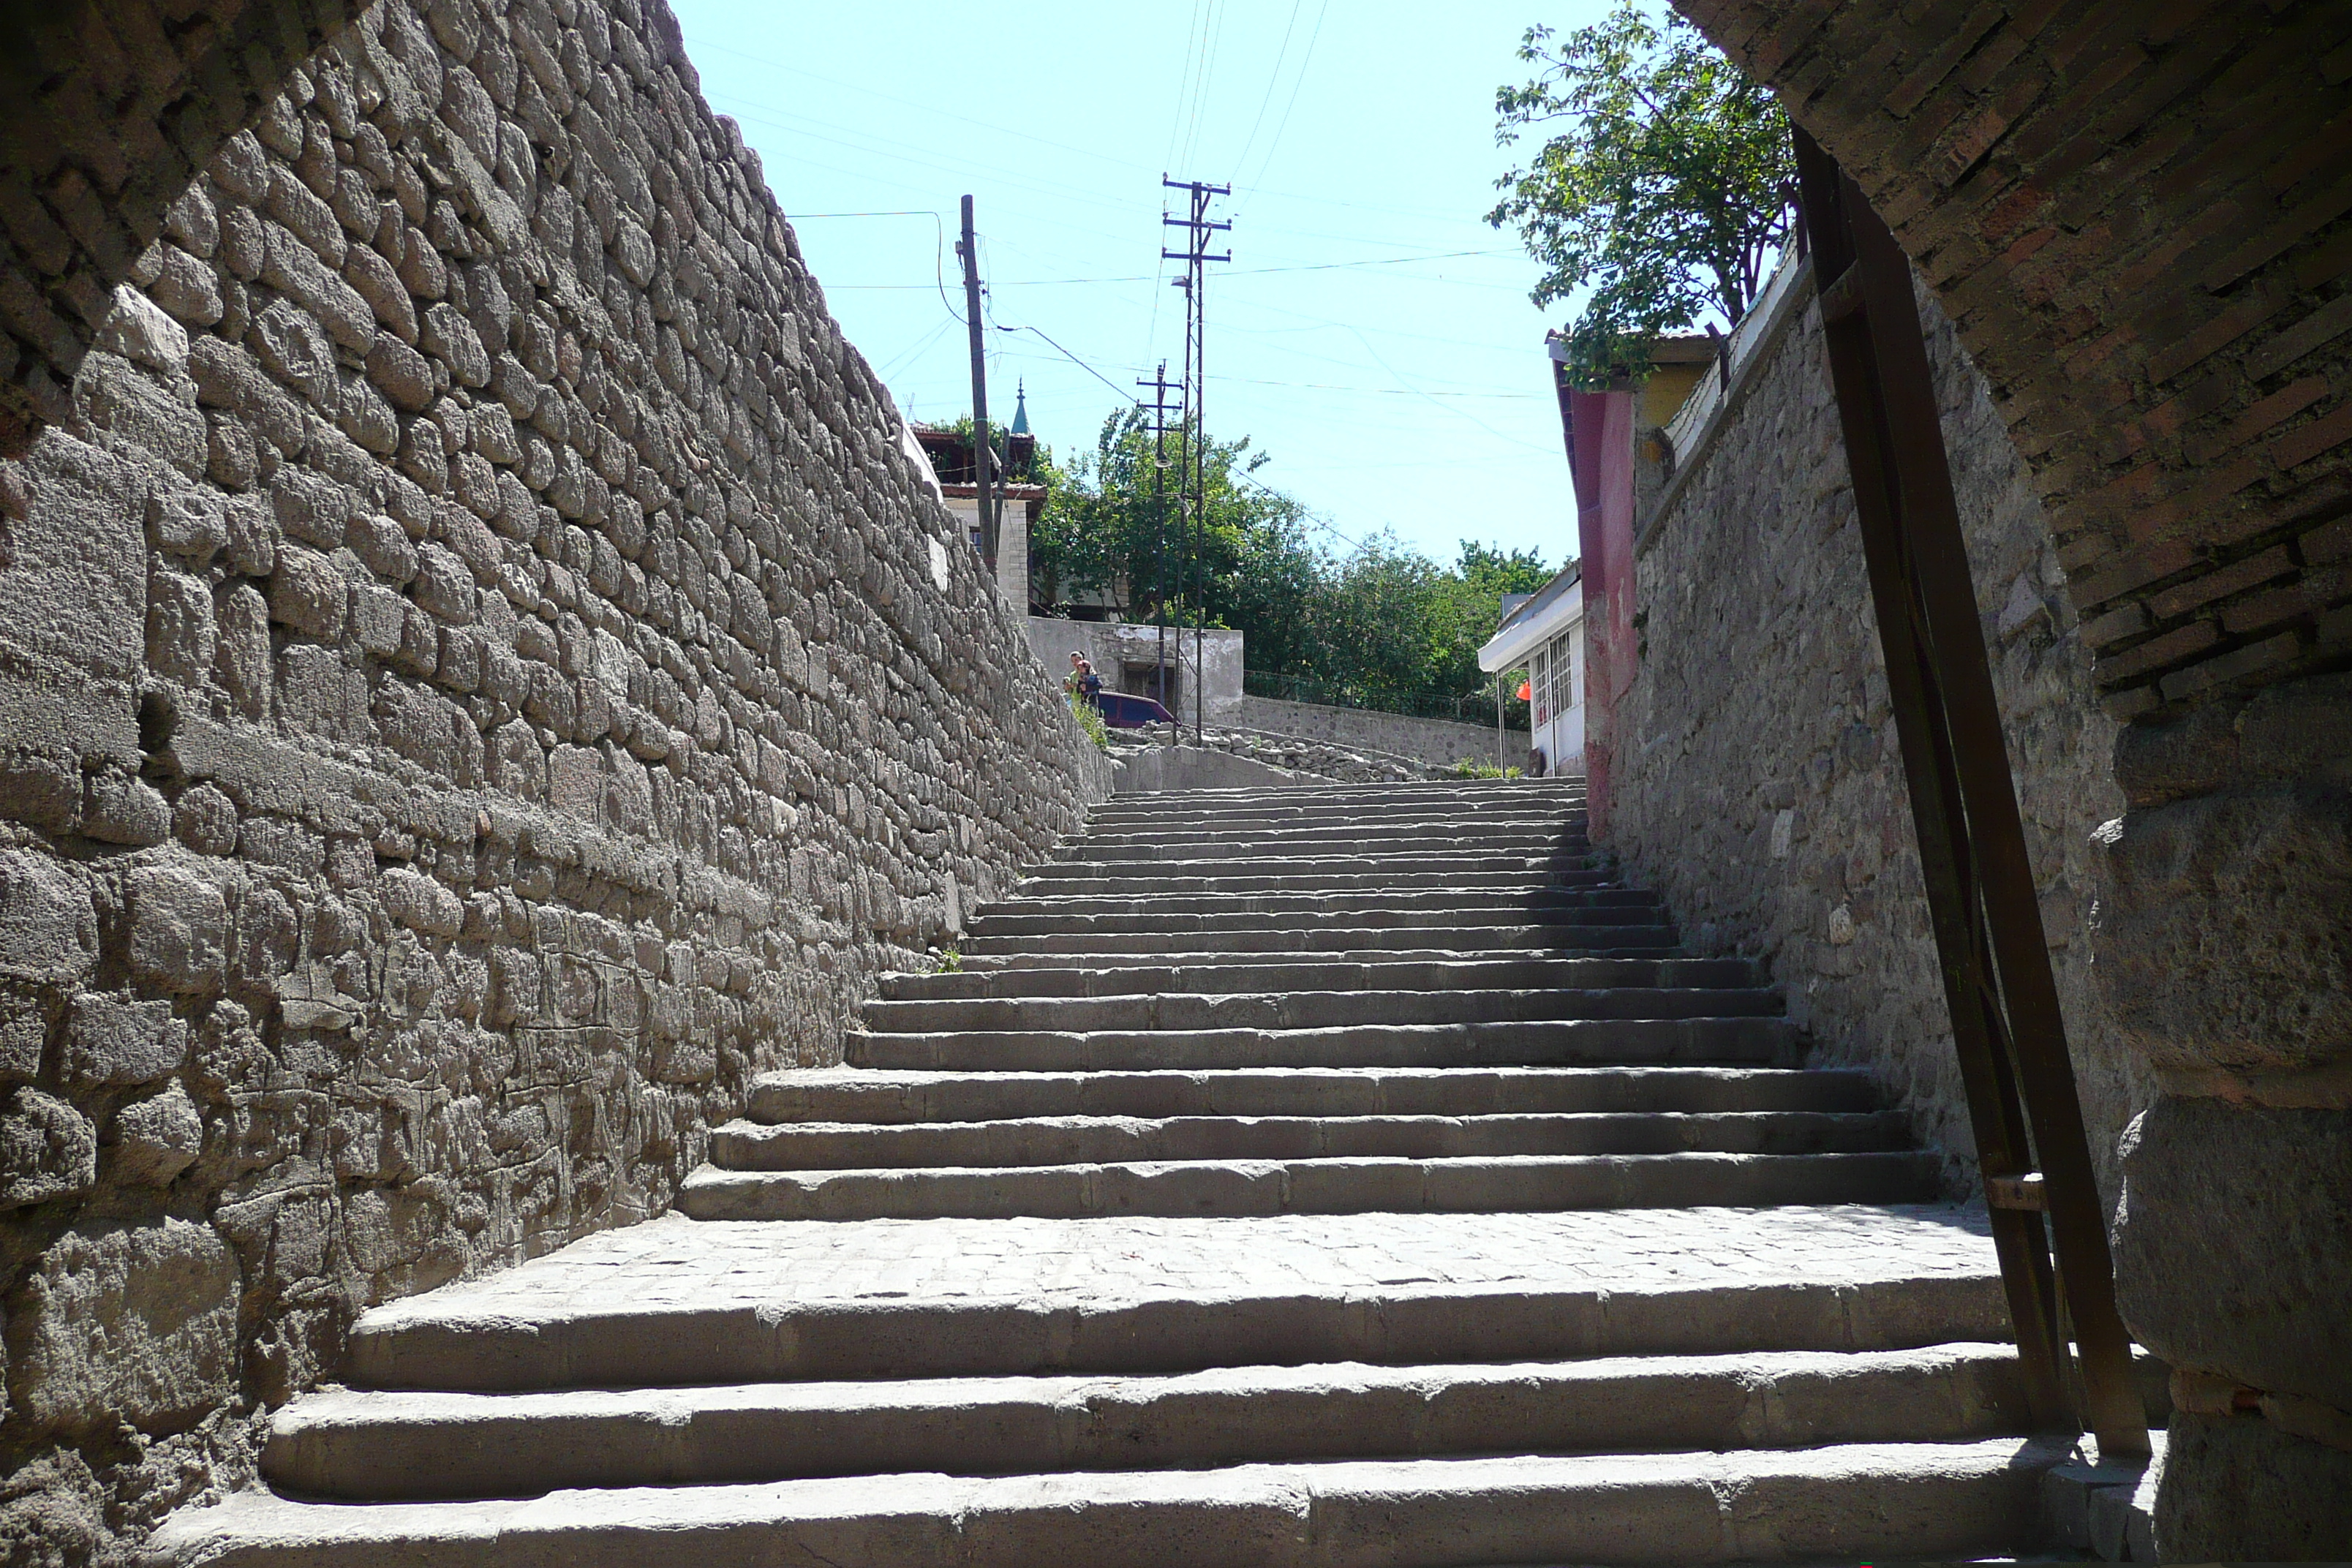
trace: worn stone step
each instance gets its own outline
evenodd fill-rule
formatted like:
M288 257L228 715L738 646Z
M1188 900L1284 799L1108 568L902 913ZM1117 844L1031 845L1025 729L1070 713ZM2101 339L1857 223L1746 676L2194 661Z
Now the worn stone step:
M1591 868L1591 856L1582 849L1526 848L1419 850L1378 845L1223 855L1173 854L1157 858L1100 857L1082 843L1066 855L1031 867L1020 879L1024 889L1056 888L1067 883L1126 878L1157 884L1194 879L1224 880L1244 877L1334 875L1381 875L1402 887L1482 874L1557 875L1577 879L1559 886L1606 886L1611 874ZM1171 846L1181 852L1191 846Z
M1642 1112L1500 1113L1471 1116L1309 1114L1297 1116L1049 1117L928 1123L763 1122L740 1119L710 1130L709 1160L722 1171L810 1172L856 1168L1039 1166L1108 1163L1382 1158L1427 1159L1537 1155L1663 1154L1698 1152L1778 1155L1905 1150L1912 1145L1907 1118L1898 1111L1843 1113L1783 1111L1680 1113Z
M336 1391L301 1398L275 1415L261 1466L271 1485L315 1498L376 1501L531 1496L559 1489L693 1486L919 1471L973 1476L1502 1453L1592 1454L1792 1447L1851 1442L1951 1442L2029 1431L2021 1373L2012 1347L1961 1342L1909 1350L1844 1354L1807 1352L1393 1368L1363 1364L1225 1368L1157 1378L981 1378L495 1394Z
M1587 795L1581 784L1567 784L1546 781L1513 781L1485 786L1466 781L1461 784L1444 783L1353 785L1332 783L1308 789L1279 788L1157 792L1148 796L1115 796L1088 808L1089 827L1135 817L1157 818L1189 813L1235 818L1255 816L1358 816L1388 813L1434 812L1459 815L1490 815L1515 811L1580 808Z
M1015 1166L803 1171L735 1171L705 1164L688 1175L677 1194L679 1212L699 1220L840 1221L955 1217L1233 1216L1382 1213L1536 1213L1548 1211L1926 1202L1937 1194L1941 1156L1925 1151L1860 1153L1519 1155L1454 1158L1225 1159Z
M1172 1563L1277 1568L1429 1568L1469 1563L1706 1563L1988 1557L2038 1544L2041 1477L2070 1455L2066 1443L2006 1437L1964 1443L1844 1445L1801 1450L1348 1461L982 1479L927 1473L700 1487L560 1490L533 1500L365 1504L307 1502L257 1491L175 1515L153 1540L162 1562L237 1568L737 1568L791 1563L889 1564L891 1568L1025 1568L1066 1563L1096 1568L1165 1568Z
M1097 965L1082 956L1065 954L1059 965L1039 964L1001 971L885 974L879 981L880 996L892 1001L974 1000L991 998L1271 994L1276 991L1409 991L1584 989L1612 987L1755 987L1760 979L1755 963L1742 959L1454 957L1429 961L1254 963Z
M1295 828L1244 833L1203 827L1175 834L1163 832L1091 834L1065 841L1053 854L1052 862L1073 858L1139 861L1364 853L1584 854L1591 852L1583 832L1549 824L1465 825L1442 823L1399 828Z
M1045 947L1029 939L965 938L954 962L962 971L994 972L1071 967L1165 964L1172 959L1190 964L1449 963L1485 958L1535 957L1681 957L1676 931L1664 922L1640 926L1475 928L1466 931L1442 928L1276 932L1105 933L1080 945Z
M1045 868L1017 883L1015 897L1079 900L1102 897L1273 893L1314 894L1423 889L1487 893L1497 901L1553 889L1601 888L1613 885L1613 872L1528 868L1462 870L1435 868L1405 873L1391 868L1288 870L1277 863L1262 868L1244 861L1234 867L1199 874L1182 873L1176 868L1142 867L1095 875L1101 868Z
M969 930L957 942L959 962L993 966L1053 966L1090 962L1160 962L1181 953L1187 959L1233 953L1255 963L1280 957L1362 957L1422 949L1451 957L1517 957L1531 949L1582 953L1591 947L1673 947L1680 936L1660 910L1624 910L1617 914L1587 911L1559 924L1436 924L1443 917L1418 924L1346 926L1314 924L1227 931L1187 913L1166 921L1177 929L1126 929L1105 917L1079 917L1067 932L1074 942L1041 942L1032 936L984 936Z
M706 1224L673 1215L598 1235L509 1269L372 1309L351 1330L348 1380L361 1387L477 1391L1071 1373L1157 1373L1229 1366L1358 1361L1391 1365L1793 1350L1881 1350L2009 1338L2008 1312L1983 1213L1951 1206L1837 1206L1493 1214L891 1221L832 1225Z
M1233 1068L1188 1071L1003 1072L953 1073L877 1070L844 1067L773 1072L754 1080L749 1095L748 1118L769 1124L821 1121L885 1124L1077 1116L1453 1116L1656 1112L1692 1114L1773 1111L1853 1113L1878 1110L1878 1097L1866 1074L1856 1070L1734 1068Z
M869 1000L862 1009L861 1021L871 1032L910 1033L964 1029L1045 1031L1310 1029L1357 1024L1442 1024L1574 1019L1668 1019L1776 1015L1783 1005L1776 989L1719 984L1685 986L1629 984L1607 987L1525 988L1295 990L1216 994L1180 993L1094 996L1034 996L938 1000ZM1641 965L1645 960L1569 961Z
M1313 893L1289 892L1160 893L1152 895L1023 897L986 903L979 909L970 929L980 934L1058 935L1062 922L1107 916L1163 921L1184 914L1204 917L1197 929L1255 929L1272 924L1287 928L1305 921L1341 924L1410 923L1415 916L1470 917L1502 923L1544 923L1591 910L1661 910L1656 895L1649 890L1606 887L1557 888L1505 893L1446 889L1359 889Z
M1317 915L1277 911L1225 917L1182 910L1058 913L1044 903L999 907L1012 911L969 921L961 941L964 952L1005 954L1085 952L1095 938L1130 939L1120 945L1131 951L1133 940L1159 936L1189 941L1191 947L1168 951L1199 951L1230 939L1235 951L1255 951L1260 943L1277 943L1276 951L1310 949L1327 939L1349 944L1430 943L1469 952L1486 945L1489 931L1496 947L1520 942L1542 943L1539 936L1508 937L1509 932L1549 933L1556 941L1579 942L1592 927L1675 931L1672 920L1658 906L1570 906L1526 910L1367 910Z
M1174 795L1157 795L1149 803L1098 807L1087 819L1088 834L1151 832L1196 826L1238 832L1330 827L1360 829L1372 826L1412 826L1425 824L1474 822L1481 826L1554 825L1583 827L1588 818L1583 797L1528 798L1481 805L1427 800L1388 803L1322 800L1312 796L1294 803L1221 804L1187 801Z
M1068 1031L954 1029L901 1033L853 1031L845 1044L848 1063L862 1068L936 1071L1049 1071L1281 1068L1741 1065L1794 1067L1801 1037L1783 1017L1759 1016L1477 1021L1429 1025L1372 1023L1325 1027Z

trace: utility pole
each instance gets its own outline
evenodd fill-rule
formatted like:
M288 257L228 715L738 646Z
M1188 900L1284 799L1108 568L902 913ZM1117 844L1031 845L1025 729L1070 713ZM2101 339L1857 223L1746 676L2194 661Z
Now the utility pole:
M1185 447L1192 516L1192 571L1194 630L1195 738L1204 733L1205 695L1203 679L1205 622L1206 431L1204 418L1204 289L1206 263L1231 261L1231 251L1212 255L1205 249L1213 234L1232 229L1230 221L1212 221L1207 215L1212 198L1230 195L1230 186L1170 180L1163 175L1163 188L1186 192L1189 211L1181 218L1163 214L1163 226L1185 229L1185 246L1181 251L1163 247L1162 259L1179 259L1188 264L1184 275L1174 282L1186 296L1185 424L1190 427Z
M1150 405L1153 413L1155 442L1153 499L1155 523L1154 585L1158 647L1155 668L1155 700L1166 705L1167 628L1166 516L1164 485L1167 460L1165 448L1166 412L1171 405L1181 409L1182 404L1170 405L1166 396L1171 385L1165 376L1166 364L1162 359L1151 381L1138 380L1136 385L1154 390L1154 398Z
M968 194L961 197L961 224L958 252L962 263L969 339L972 395L972 450L976 507L982 532L982 553L992 575L996 572L998 549L998 517L992 501L992 451L987 414L981 293L974 238L973 197Z

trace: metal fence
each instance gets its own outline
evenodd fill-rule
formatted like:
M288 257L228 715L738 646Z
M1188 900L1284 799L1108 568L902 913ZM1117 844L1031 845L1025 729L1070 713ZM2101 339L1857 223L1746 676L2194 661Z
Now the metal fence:
M1257 698L1450 721L1491 727L1496 721L1496 703L1491 686L1471 693L1434 691L1399 692L1318 680L1309 678L1269 672L1244 670L1243 684L1244 695ZM1511 729L1525 731L1529 727L1529 704L1516 696L1517 676L1503 708L1505 721Z

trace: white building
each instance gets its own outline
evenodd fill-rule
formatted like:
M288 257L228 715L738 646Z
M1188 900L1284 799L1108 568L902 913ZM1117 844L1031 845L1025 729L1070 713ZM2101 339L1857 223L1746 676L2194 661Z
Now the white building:
M1580 563L1571 562L1539 591L1513 606L1507 598L1506 612L1495 635L1478 651L1480 668L1491 675L1526 668L1530 706L1529 770L1557 774L1583 773L1585 703L1582 684L1586 663L1584 612Z

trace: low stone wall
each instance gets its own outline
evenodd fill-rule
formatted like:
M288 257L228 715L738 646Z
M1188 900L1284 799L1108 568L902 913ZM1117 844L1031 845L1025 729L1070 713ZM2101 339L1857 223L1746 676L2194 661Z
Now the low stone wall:
M1748 361L1710 436L1687 456L1640 528L1636 566L1637 674L1617 710L1610 841L1635 879L1662 890L1696 948L1764 957L1822 1060L1867 1066L1944 1151L1955 1191L1974 1184L1973 1149L1948 1021L1818 318L1806 285L1770 341ZM2128 1119L2150 1099L2147 1068L2126 1046L2093 983L2089 935L2103 894L2095 830L2124 808L2109 763L2116 727L2095 707L2088 666L2042 510L1985 386L1931 300L1924 304L1955 483L2093 1149L2110 1201L2117 1188L2116 1142Z
M1112 731L1113 754L1122 761L1118 787L1121 793L1153 789L1242 786L1253 777L1247 772L1218 766L1224 760L1260 770L1259 780L1269 784L1318 779L1353 784L1405 782L1451 775L1453 771L1391 753L1352 750L1330 743L1258 731L1213 728L1202 734L1187 731L1180 746L1167 743L1163 727L1153 731ZM1222 780L1225 783L1145 781ZM1187 757L1201 759L1198 765L1179 762Z
M178 200L74 383L73 417L0 468L0 1289L5 1310L0 1558L62 1564L120 1560L149 1522L197 1491L247 1477L261 1412L335 1370L349 1323L364 1308L660 1211L758 1069L838 1059L845 1020L877 970L911 962L1108 792L1109 763L1078 730L944 510L922 489L886 392L842 337L735 128L709 112L660 0L383 0L314 58Z
M1244 696L1225 714L1228 723L1251 729L1397 754L1447 767L1465 758L1491 765L1496 755L1497 735L1495 727L1360 710L1286 701ZM1524 729L1507 731L1504 747L1508 765L1526 765L1529 736Z

